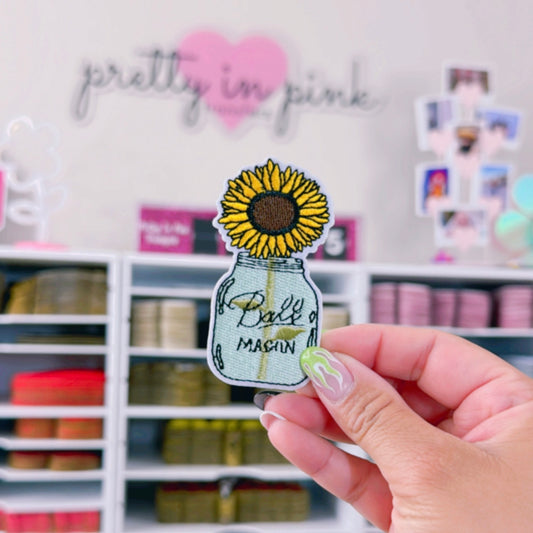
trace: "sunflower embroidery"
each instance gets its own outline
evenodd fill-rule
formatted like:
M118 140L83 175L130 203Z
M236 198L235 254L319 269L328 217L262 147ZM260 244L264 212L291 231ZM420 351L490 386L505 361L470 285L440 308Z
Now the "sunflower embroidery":
M289 167L282 171L277 163L269 160L264 166L258 166L253 170L245 170L236 178L228 181L226 191L221 202L222 212L217 222L225 231L230 239L232 247L247 250L252 257L262 258L275 257L288 257L309 247L324 235L324 228L330 220L326 196L320 192L320 188L317 182L305 177L303 173Z

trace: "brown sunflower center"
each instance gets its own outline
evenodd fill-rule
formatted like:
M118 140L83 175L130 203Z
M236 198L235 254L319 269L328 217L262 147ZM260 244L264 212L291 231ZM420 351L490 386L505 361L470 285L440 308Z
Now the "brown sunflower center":
M248 208L248 218L257 231L265 234L274 235L279 235L290 231L295 225L297 221L299 212L298 205L292 196L274 191L270 191L259 194L253 198Z

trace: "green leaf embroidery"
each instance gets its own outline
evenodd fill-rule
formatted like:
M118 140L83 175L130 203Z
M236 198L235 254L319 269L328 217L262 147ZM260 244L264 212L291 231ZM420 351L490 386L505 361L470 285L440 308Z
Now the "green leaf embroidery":
M273 339L271 340L292 340L297 336L305 331L305 328L298 327L294 326L281 326L277 331Z
M248 299L232 300L231 303L234 304L241 309L256 310L263 310L264 312L264 307L260 305L261 303L260 301L253 298L252 299Z

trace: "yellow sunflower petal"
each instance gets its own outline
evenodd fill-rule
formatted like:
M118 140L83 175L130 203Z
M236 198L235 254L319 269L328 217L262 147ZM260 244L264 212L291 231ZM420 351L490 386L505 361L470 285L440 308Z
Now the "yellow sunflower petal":
M225 229L228 230L234 229L236 227L241 223L238 222L232 222L224 224Z
M323 200L311 201L305 202L304 208L315 209L322 209L327 210L327 203L325 199Z
M269 235L267 234L261 234L260 238L257 244L256 253L255 255L258 257L262 254L262 252L267 242Z
M242 194L248 198L252 199L253 197L257 195L257 193L253 187L242 180L239 180L238 185L238 189L241 193Z
M326 216L327 219L327 208L325 207L315 208L311 208L307 205L309 204L304 204L304 205L299 211L299 216L303 216L322 217Z
M323 224L316 221L311 218L310 218L303 217L298 220L298 225L305 225L303 226L319 229L323 228Z
M242 248L250 249L258 240L261 234L255 230L250 230L244 234L242 236L237 247Z
M293 171L290 176L283 188L282 191L283 192L287 194L290 193L299 187L303 178L303 174L299 173L296 172L298 171Z
M218 220L219 223L225 225L228 223L235 222L243 222L248 220L248 216L246 212L238 212L236 213L232 213L225 216L224 216Z
M224 199L226 201L237 201L248 204L250 203L250 198L243 194L238 190L236 189L231 190L233 191L229 191L225 194Z
M271 172L271 182L272 190L275 191L280 191L281 185L281 181L279 165L275 164Z
M297 249L295 243L291 234L290 233L286 233L284 236L284 239L286 244L288 248L294 251L298 250Z
M247 171L247 175L250 181L250 185L258 194L262 192L264 192L265 189L263 184L261 180L251 171Z
M271 235L270 234L267 243L270 254L271 255L275 256L279 254L275 253L277 252L276 247L276 236Z
M310 244L308 238L307 240L306 236L301 234L299 230L296 227L291 230L291 234L296 242L301 244L304 246L306 246Z
M314 187L318 188L318 187L317 183L313 180L305 178L305 177L302 172L298 176L299 179L297 180L298 186L297 191L295 188L294 193L295 194L301 194L301 192L305 190L310 190L308 189Z
M296 200L297 205L302 206L307 202L310 201L317 201L314 199L318 198L316 191L312 190L312 191L303 193L297 198L295 198Z
M249 179L248 172L243 170L239 178L241 182L249 186L250 186L251 182L250 177Z
M266 166L261 169L262 182L266 191L271 191L272 189L271 181L270 177L270 173L267 168Z
M239 211L246 211L250 205L236 201L232 202L226 201L222 201L221 203L224 209L231 209Z
M278 252L279 250L279 255L284 256L288 256L286 242L284 235L277 235L276 238L276 245Z
M321 233L322 232L318 233L316 230L303 225L298 224L298 230L302 233L309 237L313 240L319 237Z
M246 222L239 223L235 226L229 231L228 230L228 235L232 237L239 235L253 229L253 228L252 224L248 221L244 221Z

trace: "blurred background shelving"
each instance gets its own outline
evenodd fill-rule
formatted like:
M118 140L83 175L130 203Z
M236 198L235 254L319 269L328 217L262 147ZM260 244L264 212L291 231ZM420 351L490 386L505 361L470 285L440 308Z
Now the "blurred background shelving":
M100 533L219 532L269 532L275 530L318 533L374 531L347 505L335 499L275 453L258 422L259 410L251 403L256 389L231 387L214 379L205 364L211 293L217 281L232 265L229 257L140 254L117 255L0 249L0 274L3 312L0 320L0 512L48 517L87 513L87 521L98 517ZM346 323L385 322L436 328L464 337L490 350L528 373L533 368L533 308L528 299L533 290L533 274L531 270L450 265L387 265L310 260L311 277L323 294L325 330ZM235 490L248 487L293 489L304 495L297 520L267 521L256 518L225 524L212 517L190 516L166 524L161 505L161 496L176 489L213 499L212 489L219 496L229 482ZM105 378L103 402L93 405L21 404L12 401L12 381L17 375L68 368L103 371ZM48 272L53 293L80 294L73 272L96 272L106 289L99 293L100 308L43 308L35 313L36 294L27 308L10 303L18 285ZM97 465L87 469L70 468L62 471L48 466L78 452L99 458ZM82 419L85 428L101 422L101 433L77 437L69 421ZM453 307L447 308L446 321L438 307L437 291L453 292ZM53 279L60 272L70 273L72 285ZM39 468L31 467L34 460L44 461ZM379 314L384 300L387 315ZM471 293L482 300L468 300ZM504 302L503 294L515 296ZM62 305L75 305L66 298ZM363 454L356 446L351 453Z
M0 317L0 442L0 508L8 531L20 524L34 523L36 527L81 527L82 522L87 530L113 533L116 432L116 389L114 385L118 360L116 352L117 320L118 257L112 254L22 250L2 248L0 252L0 275L2 295L2 313ZM103 400L89 405L70 401L68 395L57 404L52 397L39 396L36 385L34 401L30 396L15 398L14 382L17 376L59 371L64 369L93 370L104 373ZM92 436L83 434L92 425L96 428ZM89 459L91 464L83 465Z

